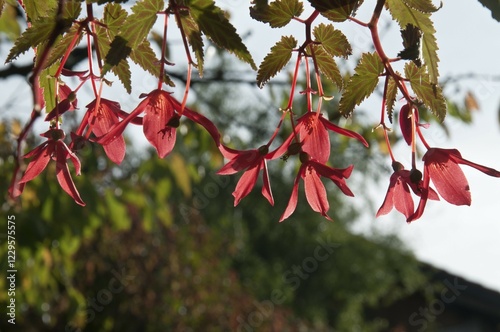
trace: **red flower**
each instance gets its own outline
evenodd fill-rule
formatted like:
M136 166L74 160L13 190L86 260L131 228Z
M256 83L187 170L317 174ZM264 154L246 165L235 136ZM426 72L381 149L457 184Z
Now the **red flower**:
M67 163L67 158L71 159L76 171L76 175L80 175L81 164L78 158L67 146L63 141L65 135L63 131L59 129L51 129L40 135L49 139L24 156L24 158L33 158L29 164L23 176L15 187L10 189L12 196L17 197L22 193L25 184L35 178L44 170L51 158L56 161L56 173L57 179L60 185L75 201L78 205L85 206L77 190L71 177Z
M416 180L412 175L412 172L404 169L400 163L395 162L393 165L395 171L391 176L388 190L386 196L382 205L377 212L376 217L387 214L394 208L405 216L408 220L414 212L414 204L412 196L410 192L410 188L417 196L421 196L421 187L422 183L421 179L421 173L417 171L419 175ZM429 199L439 200L437 193L431 188L430 189Z
M274 159L280 156L273 153L268 153L268 147L265 145L257 149L242 151L231 149L221 145L220 149L225 158L232 159L218 171L217 174L222 175L230 175L246 169L237 184L233 193L234 199L234 206L238 205L240 201L250 193L255 185L260 171L263 170L263 180L262 195L268 200L271 205L274 205L274 201L270 185L266 159Z
M215 126L212 122L202 115L193 111L186 107L182 110L182 105L166 91L156 89L146 95L144 100L122 121L117 124L106 134L98 139L97 142L103 145L109 144L118 138L122 134L126 127L130 122L139 123L138 117L141 113L145 113L142 121L143 131L147 139L155 148L160 158L164 157L171 152L175 144L176 136L176 130L180 123L181 114L204 127L212 137L218 146L220 145L220 134Z
M289 217L296 209L298 198L298 186L301 177L304 181L306 198L309 204L313 210L320 213L326 218L330 220L332 219L326 214L329 209L329 205L325 188L319 177L321 176L326 177L333 181L347 196L355 196L348 187L344 179L348 179L352 171L353 167L352 165L345 169L335 169L327 166L310 157L307 153L301 151L300 158L302 164L296 177L294 183L291 196L285 211L281 217L280 222Z
M97 99L86 106L88 110L84 120L82 123L87 122L93 133L98 137L102 136L109 132L115 125L119 123L119 117L126 113L121 110L119 103L107 99L101 98L99 103L99 107L96 108ZM123 135L119 135L116 139L107 144L103 144L104 151L110 160L117 164L120 164L124 158L126 150L126 144Z
M424 173L422 194L419 205L415 213L410 217L408 221L412 221L420 218L423 213L429 194L429 184L431 179L438 193L448 202L455 205L471 205L471 196L468 182L463 172L459 166L461 164L470 166L488 175L495 177L500 177L500 171L471 162L463 158L458 150L454 149L429 148L423 157L424 165Z
M345 136L357 139L367 147L368 147L368 143L366 141L360 134L340 127L327 120L319 112L307 112L297 120L297 126L296 130L298 131L302 145L302 150L310 155L314 159L321 163L325 163L328 161L330 153L330 140L328 130L330 130Z

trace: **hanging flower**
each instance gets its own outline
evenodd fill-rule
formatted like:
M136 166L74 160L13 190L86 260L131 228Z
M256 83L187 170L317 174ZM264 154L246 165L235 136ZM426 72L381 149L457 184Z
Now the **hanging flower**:
M302 163L294 182L292 193L285 211L281 217L280 222L286 219L295 211L298 200L298 186L301 177L304 181L306 198L309 204L314 211L319 213L329 220L332 220L327 214L329 206L325 187L321 181L320 176L326 177L333 181L341 190L346 196L355 196L344 181L351 175L354 166L352 165L344 169L338 169L332 168L320 163L305 152L300 152L300 159Z
M71 159L76 171L76 175L80 175L81 165L78 158L68 147L63 141L65 135L63 131L59 129L51 129L40 135L49 139L24 156L24 158L32 158L22 178L10 188L11 196L16 197L22 193L25 184L38 176L46 167L51 159L56 161L56 176L60 185L66 193L72 197L77 204L84 206L85 205L78 192L71 177L67 163L67 159Z
M403 165L398 162L394 162L393 165L394 172L391 176L388 190L384 200L376 215L376 217L387 214L394 208L405 216L407 220L414 214L414 202L410 191L410 187L415 195L421 196L421 185L422 187L421 173L416 170L410 171L404 169ZM430 189L429 199L439 200L437 193L431 188ZM415 172L420 173L420 176L414 177Z
M450 203L456 205L471 205L471 196L468 182L463 172L459 166L459 164L470 166L488 175L495 177L500 177L500 171L471 162L463 158L458 150L452 149L429 148L423 157L424 165L424 170L421 199L418 207L415 213L410 217L408 221L412 221L421 217L426 205L427 199L430 198L429 185L431 179L440 196Z

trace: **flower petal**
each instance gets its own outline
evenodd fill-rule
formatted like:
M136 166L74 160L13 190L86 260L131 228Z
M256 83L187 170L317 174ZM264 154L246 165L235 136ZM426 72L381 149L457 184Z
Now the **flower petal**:
M246 151L242 151L219 170L216 174L223 175L230 175L247 168L260 163L258 162L264 158L257 150L248 150Z
M89 107L89 112L92 111L95 115L95 122L92 128L92 130L97 137L103 136L110 131L113 126L119 123L119 118L113 109L119 108L119 104L102 98L98 112ZM103 145L106 154L110 160L117 164L120 164L124 158L126 150L126 145L122 134L117 137L118 138L107 144ZM95 106L95 100L94 103L94 108Z
M394 188L393 201L395 209L404 215L408 219L414 212L414 203L407 183L403 179L398 176Z
M438 193L448 202L455 205L471 205L471 196L468 182L463 172L458 165L450 161L446 163L431 163L428 168L431 179L435 186Z
M146 113L143 120L143 131L147 139L156 149L159 157L163 158L172 151L175 144L176 136L176 128L167 126L174 114L174 108L167 93L157 93L155 94L150 94L149 103L145 110Z
M263 181L262 194L269 202L273 207L274 205L274 200L270 184L266 160L263 160L262 165L264 166L260 166L263 168Z
M329 205L327 197L326 190L318 175L312 166L309 166L305 171L304 181L306 198L309 204L314 211L319 213L329 220L332 219L326 214L329 209Z
M353 197L354 195L347 185L344 179L349 177L354 167L355 166L351 165L347 168L343 169L335 169L319 163L313 160L308 163L314 167L314 168L321 176L326 177L333 181L341 190L345 195Z
M395 173L391 175L389 186L385 197L383 202L376 215L376 217L378 217L382 215L385 215L392 211L394 207L394 191L397 181L397 176L394 175L397 173Z
M326 128L333 131L345 136L357 139L359 141L366 147L370 146L363 136L355 132L338 126L329 121L323 117L321 115L320 120Z
M44 142L42 150L37 148L33 151L37 150L36 154L29 153L27 156L33 156L32 160L29 164L23 176L19 182L21 184L28 182L35 178L45 169L47 165L50 160L53 149L53 145L45 144Z
M58 149L56 159L56 175L59 183L61 187L67 194L71 196L76 203L82 206L85 206L85 204L81 198L78 191L75 186L70 174L68 166L66 162L66 155L64 151Z
M299 170L299 172L296 177L294 181L294 183L291 195L288 203L286 208L279 221L280 222L281 222L288 218L295 210L297 205L298 199L298 189L299 181L304 170L304 163Z
M256 165L246 171L242 176L238 182L236 187L233 193L235 199L234 206L238 205L242 198L246 197L251 191L255 185L257 180L260 169L260 165L256 164Z
M301 142L302 142L302 150L321 163L325 163L328 161L330 154L330 141L328 132L323 123L318 120L318 117L323 117L315 112L308 112L298 120L299 124L298 128Z

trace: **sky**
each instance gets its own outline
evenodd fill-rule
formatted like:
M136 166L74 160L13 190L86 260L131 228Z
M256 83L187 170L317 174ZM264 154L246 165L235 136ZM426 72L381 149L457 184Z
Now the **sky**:
M500 292L500 179L489 177L474 169L463 167L464 172L469 182L472 194L472 207L457 207L444 202L429 202L422 218L410 224L406 223L404 217L397 212L375 219L376 210L368 209L354 228L356 232L368 234L375 232L398 234L419 259ZM439 129L431 127L425 133L426 139L433 145L445 148L457 148L465 159L500 170L500 124L498 115L500 103L500 80L494 81L493 77L500 77L500 37L500 23L492 19L490 13L478 1L444 0L442 8L433 15L441 60L439 65L441 77L475 73L481 78L460 81L460 91L456 97L463 97L463 91L471 90L480 102L481 110L475 113L472 126L450 119L446 120L451 131L451 138L446 137ZM248 16L249 0L218 0L217 4L233 13L230 20L241 34L253 29L252 34L245 39L245 43L254 56L255 62L260 63L271 47L284 35L295 34L299 40L303 35L303 27L295 22L282 29L272 29L266 25L251 21ZM358 54L371 46L371 40L367 30L351 22L345 22L334 26L344 32L355 47L353 52ZM387 54L395 54L402 48L398 28L383 33L382 42ZM11 116L21 108L30 109L30 99L25 97L21 90L16 90L9 102L18 106L2 104L0 108L8 110ZM381 204L387 190L389 173L386 181L369 189L377 204ZM359 12L357 18L368 22L375 0L366 0ZM381 99L371 98L361 106L366 109L375 108L377 117ZM25 88L25 82L20 78L9 81L9 88L14 89ZM155 86L154 80L143 81L139 90L146 92ZM385 10L380 20L382 25L389 19ZM0 54L4 59L6 50L0 48ZM127 101L137 103L137 98L129 99Z
M464 166L463 170L469 182L472 195L472 205L458 207L444 202L429 202L422 218L410 224L406 224L404 216L397 212L375 219L376 210L367 210L354 228L357 232L368 234L375 232L397 234L419 259L500 292L500 179L490 177L474 169ZM498 115L500 104L500 62L497 57L500 52L500 23L492 19L490 12L477 1L458 1L444 0L442 8L433 15L439 49L438 54L441 60L439 66L441 78L458 75L474 73L481 78L461 80L459 84L460 90L456 98L462 98L464 91L470 90L476 97L481 107L474 115L473 125L467 125L452 119L446 120L452 136L447 138L440 129L431 127L424 134L431 145L446 148L457 148L465 159L500 170L500 124ZM299 39L303 34L301 25L293 23L283 29L272 29L262 24L251 24L256 30L244 41L255 57L256 64L260 62L281 35L294 34ZM363 51L370 46L371 40L366 29L356 26L352 21L334 25L344 32L355 46L354 53ZM251 23L248 18L248 2L243 0L221 0L222 5L233 13L232 21L240 32L248 30ZM395 54L402 48L398 28L384 32L382 42L387 54ZM389 174L387 180L370 189L377 201L381 204L387 190ZM375 1L365 1L357 15L358 20L368 21ZM380 99L370 99L360 107L367 109L373 104L378 114ZM382 27L388 19L388 13L384 11L381 18ZM455 95L451 89L447 95Z

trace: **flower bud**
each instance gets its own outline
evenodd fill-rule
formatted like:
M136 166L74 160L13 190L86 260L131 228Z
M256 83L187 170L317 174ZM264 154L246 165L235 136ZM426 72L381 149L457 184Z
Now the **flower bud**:
M417 169L412 169L410 172L410 178L411 182L417 184L421 181L422 177L422 173Z

